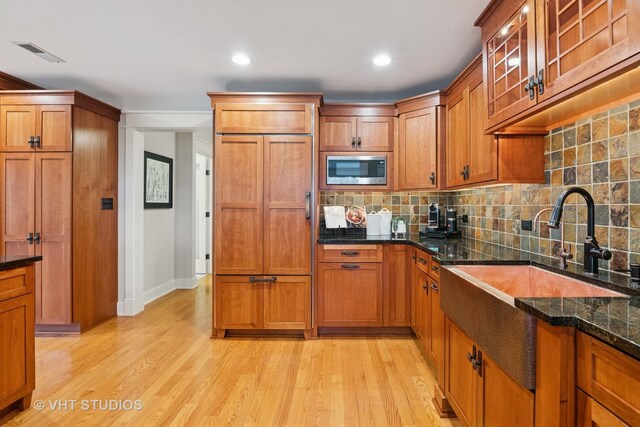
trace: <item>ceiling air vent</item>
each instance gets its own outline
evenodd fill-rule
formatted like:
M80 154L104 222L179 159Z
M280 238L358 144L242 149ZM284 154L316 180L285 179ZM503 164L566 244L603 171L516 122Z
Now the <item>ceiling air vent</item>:
M47 61L52 62L58 63L65 62L64 60L48 52L32 43L26 42L12 42L16 45L26 50Z

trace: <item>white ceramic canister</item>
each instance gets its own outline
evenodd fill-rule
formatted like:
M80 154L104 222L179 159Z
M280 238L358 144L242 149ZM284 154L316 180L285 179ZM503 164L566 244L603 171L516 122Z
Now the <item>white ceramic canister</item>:
M367 219L366 232L367 236L377 236L381 234L381 220L382 216L376 212L372 212L367 215Z
M381 216L380 225L380 234L383 235L389 235L391 234L391 230L392 214L390 211L385 208L384 208L377 213Z

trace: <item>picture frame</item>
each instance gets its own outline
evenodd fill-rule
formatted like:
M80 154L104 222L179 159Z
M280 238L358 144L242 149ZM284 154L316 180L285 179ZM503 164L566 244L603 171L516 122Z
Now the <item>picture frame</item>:
M152 152L144 151L144 209L171 209L173 200L173 159Z

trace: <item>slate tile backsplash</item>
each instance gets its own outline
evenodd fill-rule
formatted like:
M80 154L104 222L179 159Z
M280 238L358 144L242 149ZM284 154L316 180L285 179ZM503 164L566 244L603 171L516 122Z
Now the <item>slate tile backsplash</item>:
M352 192L320 191L320 205L351 205L366 206L367 212L385 207L409 221L411 234L426 228L428 207L431 202L458 209L458 216L469 215L469 223L458 222L465 236L548 256L555 256L560 246L560 230L549 229L546 222L550 213L543 213L541 227L535 232L521 230L521 219L532 219L539 210L552 206L566 186L582 186L592 194L596 203L596 235L600 244L612 250L614 256L610 262L600 261L600 267L606 270L627 268L629 262L640 263L640 99L553 130L545 139L546 167L547 184L497 186L452 192ZM565 223L565 239L576 256L570 262L578 263L582 261L582 243L586 234L586 207L579 195L569 197L563 216Z

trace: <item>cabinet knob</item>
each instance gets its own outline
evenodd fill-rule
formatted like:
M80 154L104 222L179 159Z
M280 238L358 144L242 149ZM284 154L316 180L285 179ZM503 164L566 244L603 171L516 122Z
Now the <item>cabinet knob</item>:
M431 286L432 289L436 291L440 290L439 289L439 287L434 281Z

